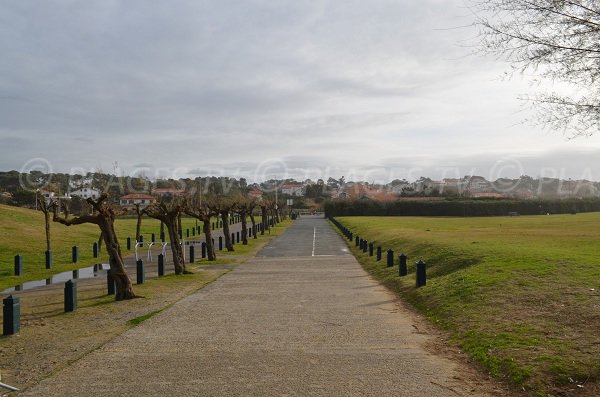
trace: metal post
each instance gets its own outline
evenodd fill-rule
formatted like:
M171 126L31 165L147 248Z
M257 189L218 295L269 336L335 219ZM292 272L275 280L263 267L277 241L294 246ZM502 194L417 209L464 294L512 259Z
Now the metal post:
M20 276L23 271L23 257L20 255L15 255L15 276Z
M19 332L20 328L20 298L11 295L3 300L3 335L12 335Z
M240 232L238 232L240 231L236 232L236 243L239 243L240 241Z
M79 251L77 246L73 246L72 249L72 262L77 264L79 257L78 253Z
M234 245L235 243L235 233L232 233L231 236L231 244Z
M151 236L151 242L154 243L156 242L156 237L155 233L152 233Z
M97 242L94 242L93 245L93 258L98 258L99 252L99 247Z
M426 263L421 260L419 260L416 264L416 288L421 287L426 285Z
M218 246L219 251L222 251L223 247L223 238L224 237L220 236L219 235L218 242L219 248Z
M72 280L70 280L65 283L64 292L64 312L71 312L75 310L77 306L77 294L76 283Z
M355 246L357 246L358 248L360 241L360 240L359 236L356 236L355 239Z
M126 247L127 245L127 250L131 250L131 237L127 237L127 242Z
M202 242L201 247L201 256L202 258L206 258L207 254L207 246L206 242Z
M369 256L373 256L374 252L374 245L373 243L369 243Z
M392 249L388 249L387 254L387 267L393 267L394 265L394 252Z
M399 257L399 276L406 276L407 274L407 257L405 254L401 254Z
M143 284L145 281L144 264L142 259L140 259L136 262L137 278L137 284Z
M115 282L114 278L113 278L111 270L108 270L107 273L107 287L108 295L115 295L116 291Z
M379 246L377 247L376 256L376 260L379 261L381 260L382 256L382 250L381 246Z
M158 276L164 276L164 258L163 254L159 254L158 257Z
M190 245L189 250L189 263L191 263L195 262L195 249L194 245Z

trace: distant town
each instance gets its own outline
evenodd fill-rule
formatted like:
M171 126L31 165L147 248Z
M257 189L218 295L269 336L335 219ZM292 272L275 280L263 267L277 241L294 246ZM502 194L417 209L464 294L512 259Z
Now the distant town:
M23 174L16 171L0 172L0 203L18 206L36 207L36 197L42 195L47 200L69 200L74 209L88 198L97 199L103 191L109 193L114 204L131 211L138 206L146 206L158 200L170 197L182 196L193 189L208 194L240 194L260 201L264 195L275 196L288 200L297 208L320 208L323 202L329 200L367 200L387 202L405 199L413 199L453 197L480 199L516 199L520 200L543 199L591 198L600 196L600 182L585 180L567 180L552 178L533 178L526 175L516 179L498 179L490 182L481 176L466 176L462 178L435 180L425 177L412 181L396 179L386 184L371 183L364 181L346 181L344 177L301 181L290 179L273 179L257 183L247 183L244 178L208 177L151 180L143 176L118 176L102 173L89 173L85 175L49 174L34 171L28 174Z

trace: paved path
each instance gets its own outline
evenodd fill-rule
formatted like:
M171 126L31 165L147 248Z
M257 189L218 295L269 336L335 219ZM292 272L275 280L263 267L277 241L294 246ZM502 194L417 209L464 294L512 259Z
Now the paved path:
M322 219L302 218L256 258L118 338L24 393L29 396L281 396L486 396L464 381L458 367L448 360L429 353L422 347L429 337L417 332L411 315L396 302L394 296L371 279L347 251L343 242Z

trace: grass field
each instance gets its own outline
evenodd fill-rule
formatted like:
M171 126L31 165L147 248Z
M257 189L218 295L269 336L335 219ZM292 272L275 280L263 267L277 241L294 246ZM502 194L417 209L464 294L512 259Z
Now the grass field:
M400 294L433 322L449 332L453 340L494 376L505 379L514 385L541 396L582 390L597 386L600 374L600 212L572 215L472 218L368 217L339 217L339 221L353 232L385 250L392 247L396 256L394 268L386 268L385 258L380 262L350 246L363 266L386 285ZM427 263L427 287L415 288L414 262L420 259ZM397 256L402 252L408 256L409 276L399 278Z
M43 214L29 209L0 205L0 290L10 287L23 282L48 278L54 274L87 266L100 262L107 262L108 258L105 250L101 250L100 258L93 258L92 247L94 242L98 240L100 231L96 225L87 224L68 227L57 223L51 223L51 228L53 259L53 268L49 270L45 269L45 252L46 248L44 222ZM137 220L133 218L117 219L115 226L124 256L134 251L127 251L126 240L130 236L134 241ZM150 241L152 232L156 234L156 240L160 242L160 222L154 219L143 217L141 232L146 241ZM19 277L14 277L14 257L17 253L23 256L23 275ZM182 218L182 226L185 238L187 228L192 229L197 225L196 220L192 218ZM79 246L79 263L71 263L71 246Z

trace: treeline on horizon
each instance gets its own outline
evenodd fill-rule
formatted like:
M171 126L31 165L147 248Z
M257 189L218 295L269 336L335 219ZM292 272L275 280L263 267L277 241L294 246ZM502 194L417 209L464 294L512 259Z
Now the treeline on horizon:
M459 217L482 216L503 216L511 214L528 215L563 214L582 212L593 212L600 211L600 198L589 198L579 199L569 198L571 199L541 200L478 199L413 200L400 200L392 202L383 202L368 200L334 200L326 202L324 208L327 216L455 216Z

